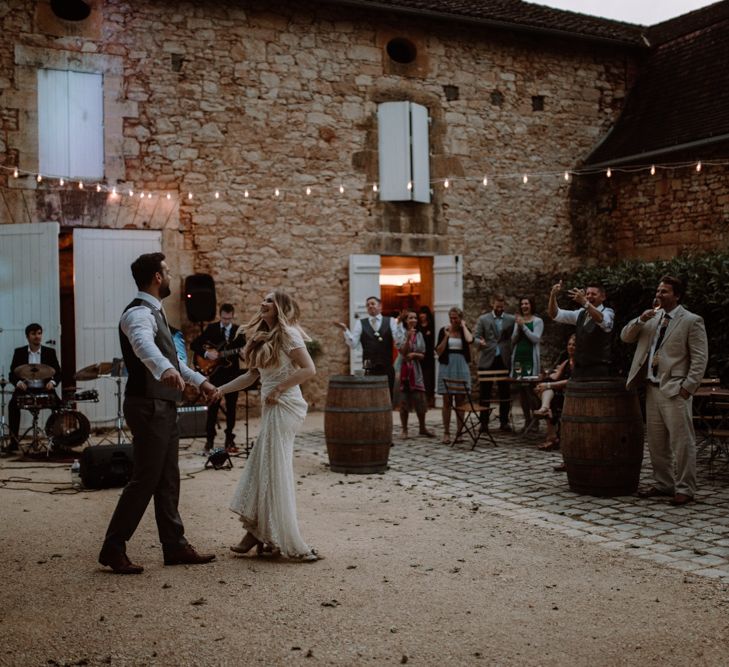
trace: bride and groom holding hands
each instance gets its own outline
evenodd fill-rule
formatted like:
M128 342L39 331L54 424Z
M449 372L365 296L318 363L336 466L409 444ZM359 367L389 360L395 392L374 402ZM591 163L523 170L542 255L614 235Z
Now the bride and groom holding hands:
M317 373L305 345L306 335L299 325L300 311L295 299L279 289L266 295L258 311L245 328L248 342L243 353L249 372L218 388L178 360L161 301L170 294L170 274L163 253L141 254L130 267L139 292L120 317L119 332L123 356L129 375L124 398L124 415L133 437L133 473L112 515L98 560L118 574L140 574L144 568L128 559L125 544L131 539L150 501L154 498L155 516L165 565L209 563L216 555L197 552L187 541L178 508L180 485L176 405L187 382L198 387L208 402L218 401L224 394L245 389L260 377L262 404L260 432L229 506L239 516L246 533L232 550L241 555L251 550L310 563L321 558L301 537L296 516L295 485L293 474L293 440L306 415L307 407L299 385Z

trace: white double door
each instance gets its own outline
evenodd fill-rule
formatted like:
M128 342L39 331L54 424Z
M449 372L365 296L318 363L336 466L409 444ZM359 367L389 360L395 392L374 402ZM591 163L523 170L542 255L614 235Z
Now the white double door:
M463 274L462 257L458 255L435 255L433 259L433 308L436 331L448 323L448 311L453 307L463 308ZM349 272L350 287L349 298L349 325L351 330L356 320L366 316L365 299L370 296L380 296L380 280L381 260L380 255L358 255L350 255ZM350 355L350 369L353 371L362 367L362 351L360 345Z
M121 357L118 329L119 316L137 292L129 266L140 254L161 251L161 231L86 229L75 229L73 238L74 260L75 345L77 370L101 362L108 362ZM78 403L78 409L85 414L94 425L114 420L117 414L119 391L123 397L126 378L103 377L97 380L77 383L77 390L95 389L99 396L99 403Z
M73 233L74 273L75 332L76 370L98 362L110 361L121 356L117 327L120 314L136 292L130 269L131 262L141 253L161 251L161 235L158 231L75 229ZM28 323L37 322L44 328L43 344L54 348L63 368L64 360L60 352L59 224L55 222L0 225L0 376L7 379L14 348L27 344L24 331ZM100 399L99 403L79 403L77 408L96 424L113 422L117 413L117 390L124 391L124 379L119 384L109 377L95 381L77 382L77 390L97 389ZM21 411L21 427L26 428L30 422L29 413Z
M26 345L25 328L29 323L39 323L43 328L43 345L53 347L60 359L60 308L58 240L59 224L55 222L26 224L0 224L0 376L7 381L14 349ZM30 414L24 409L21 413L21 432L31 424ZM6 409L13 388L7 385L5 395ZM46 418L45 410L41 415L42 419Z

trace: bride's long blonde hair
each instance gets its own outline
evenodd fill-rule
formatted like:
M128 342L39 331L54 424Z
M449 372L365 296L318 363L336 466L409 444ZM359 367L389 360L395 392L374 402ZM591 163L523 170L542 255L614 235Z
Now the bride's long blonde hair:
M304 340L310 340L309 336L299 327L300 309L297 302L287 293L281 290L273 290L273 302L276 307L276 318L271 327L266 323L260 311L243 327L247 340L243 353L244 364L250 368L268 368L277 364L281 351L291 346L291 338L288 328L295 327L300 331Z

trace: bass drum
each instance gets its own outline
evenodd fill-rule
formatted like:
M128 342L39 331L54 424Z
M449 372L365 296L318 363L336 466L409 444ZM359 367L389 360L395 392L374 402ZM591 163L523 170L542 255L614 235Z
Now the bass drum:
M45 425L45 433L49 437L57 447L70 447L84 443L88 438L90 434L90 423L87 417L78 411L72 410L60 410L52 413L49 417Z

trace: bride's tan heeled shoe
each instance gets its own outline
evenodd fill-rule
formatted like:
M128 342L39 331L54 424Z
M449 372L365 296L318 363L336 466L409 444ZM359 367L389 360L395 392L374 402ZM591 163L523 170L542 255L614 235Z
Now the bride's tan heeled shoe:
M238 554L245 554L255 547L259 547L262 543L250 533L246 533L246 534L238 544L230 547L230 550Z

